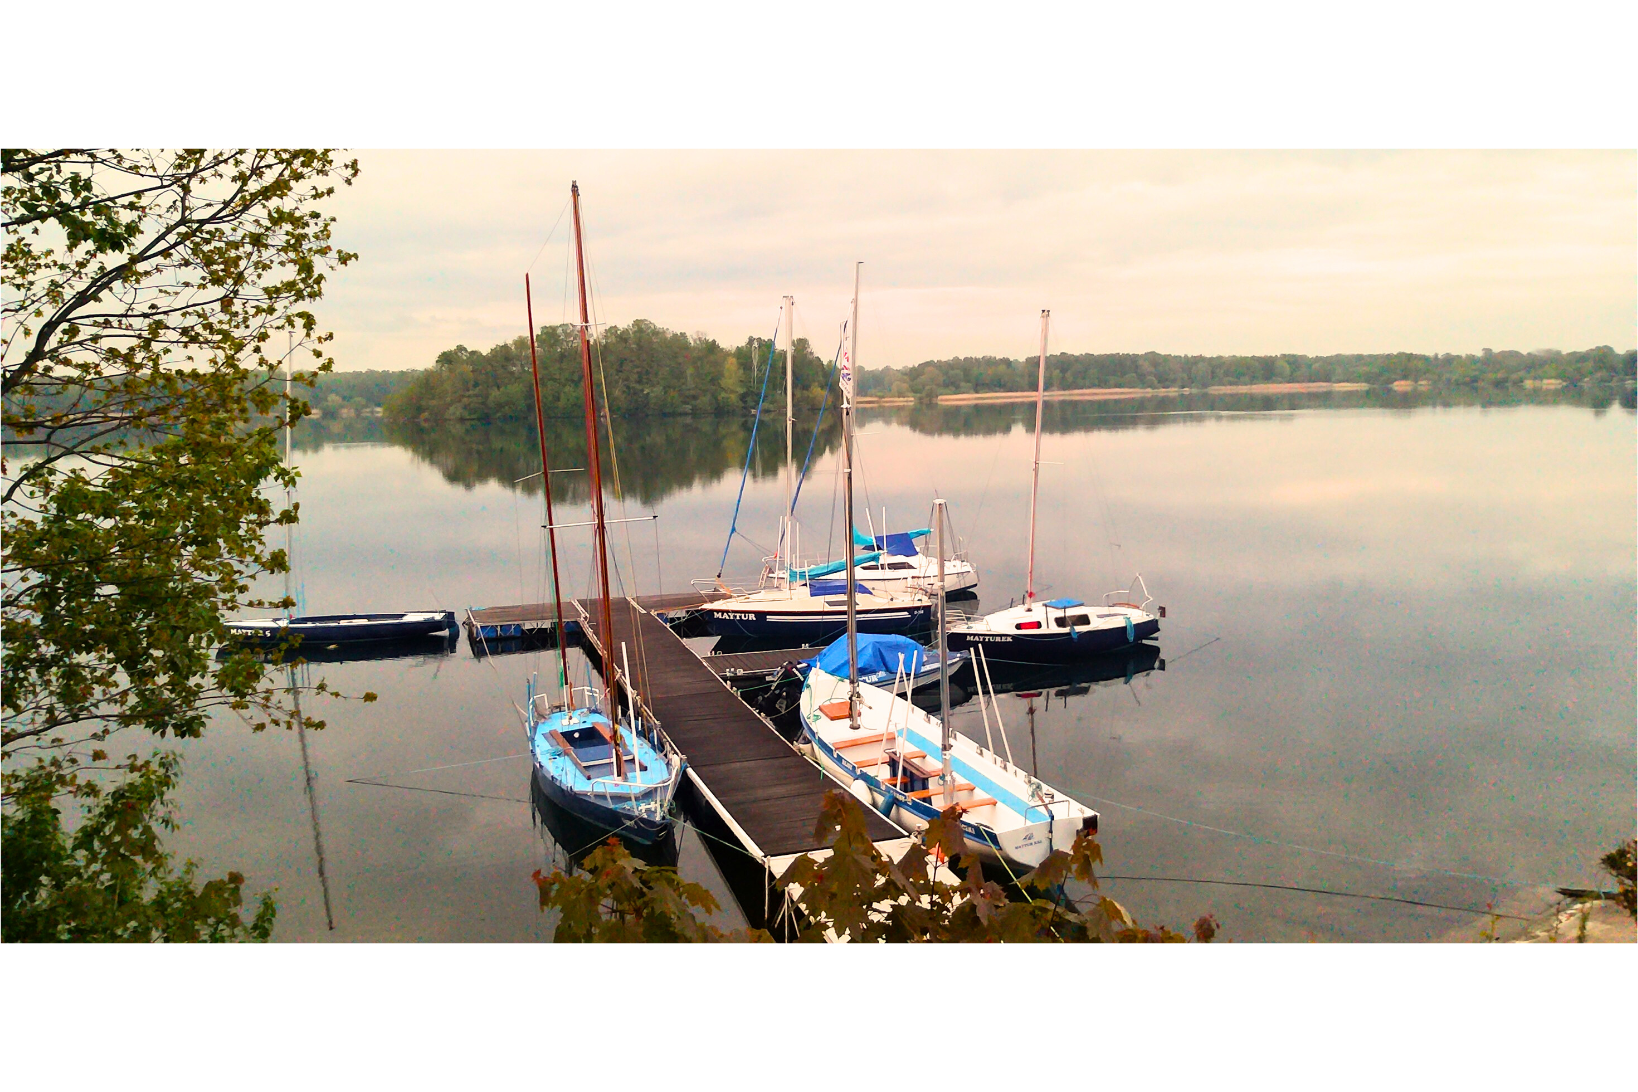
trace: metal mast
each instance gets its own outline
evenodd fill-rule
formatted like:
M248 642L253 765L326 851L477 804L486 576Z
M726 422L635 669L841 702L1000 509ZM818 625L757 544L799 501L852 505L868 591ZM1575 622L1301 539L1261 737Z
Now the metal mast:
M786 403L785 432L786 436L785 479L787 499L783 540L783 550L785 557L786 587L790 587L790 574L793 560L794 540L794 477L793 454L794 417L793 406L793 323L794 297L786 295L783 300L784 321L786 340Z
M290 359L293 354L293 331L287 330L287 352L284 363L285 382L284 386L286 421L284 432L284 464L287 469L291 460L291 382ZM293 548L291 524L285 523L286 568L284 578L284 597L288 602L292 599ZM286 484L286 508L291 508L293 504L292 485ZM294 618L294 601L286 605L286 620Z
M579 333L581 349L587 443L587 455L594 516L594 564L599 580L599 614L603 651L603 671L611 712L617 699L620 673L613 656L613 634L606 539L606 520L603 499L597 420L597 410L590 338L590 323L585 271L578 182L571 182L573 212L580 316ZM624 777L617 732L614 750L617 777Z
M569 677L556 545L549 461L544 437L543 414L536 346L536 332L532 317L532 301L529 276L526 272L525 285L534 396L542 470L545 512L551 567L556 630L555 634L560 653L560 686L564 689L565 708L572 704L569 699Z
M1031 502L1027 586L1023 604L1027 605L1034 600L1033 578L1035 555L1036 521L1039 477L1044 386L1044 375L1048 342L1049 310L1043 309L1041 313L1041 336L1039 360Z
M849 669L849 721L851 729L857 730L859 726L858 671L855 565L852 534L854 523L853 460L853 388L856 359L859 295L859 283L863 262L857 262L855 272L855 283L852 303L846 366L843 372L842 393L845 516L844 533L846 566L847 641Z
M951 803L953 781L949 686L946 633L945 548L944 540L945 504L944 499L935 499L934 508L936 523L936 546L938 558L937 621L937 640L941 721L941 754L942 766L941 777L946 807Z

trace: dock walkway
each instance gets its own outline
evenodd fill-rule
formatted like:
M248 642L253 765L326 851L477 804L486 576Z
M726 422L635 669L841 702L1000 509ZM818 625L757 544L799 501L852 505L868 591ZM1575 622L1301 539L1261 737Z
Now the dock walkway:
M647 599L614 601L611 612L614 631L612 649L617 665L627 656L641 692L646 713L688 759L688 780L699 794L695 818L716 837L739 843L752 870L742 877L762 888L764 924L771 918L771 881L795 855L824 848L814 837L824 793L842 787L791 747L766 720L744 703L649 607ZM576 600L572 612L593 652L601 658L604 644L593 616L596 600ZM871 810L867 814L871 839L885 849L906 845L907 834ZM736 886L731 867L719 856L718 861L731 885ZM748 917L755 918L754 908L740 898Z
M700 660L712 673L720 677L754 678L765 680L772 677L786 662L795 662L817 656L823 648L809 648L703 655Z

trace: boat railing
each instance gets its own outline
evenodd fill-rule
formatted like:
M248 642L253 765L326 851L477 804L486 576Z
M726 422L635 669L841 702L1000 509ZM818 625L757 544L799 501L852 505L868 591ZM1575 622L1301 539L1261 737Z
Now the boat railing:
M704 593L713 592L721 592L733 597L749 594L753 589L741 584L733 584L727 583L718 578L697 578L690 581L690 585L697 591Z
M1140 610L1146 609L1149 603L1153 602L1153 596L1148 593L1141 574L1135 574L1133 583L1127 589L1119 589L1104 593L1103 599L1105 607L1127 607Z
M583 709L595 713L602 713L602 695L600 691L590 686L569 688L565 697L559 697L550 692L541 692L531 695L532 711L536 719L542 719L560 711Z
M615 776L603 776L590 780L590 792L595 796L601 796L605 804L612 809L617 809L615 786L620 786L619 801L631 803L637 806L640 813L645 805L652 804L657 812L662 812L674 793L681 771L681 763L673 763L671 769L671 774L665 781L647 784Z

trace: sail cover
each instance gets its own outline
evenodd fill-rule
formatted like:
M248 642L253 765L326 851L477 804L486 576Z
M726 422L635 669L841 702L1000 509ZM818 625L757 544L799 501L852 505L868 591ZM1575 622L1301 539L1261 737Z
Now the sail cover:
M844 559L810 567L806 569L793 569L792 574L793 578L812 580L844 571L848 562ZM881 555L878 551L872 553L856 555L854 560L857 565L877 561ZM813 594L830 594L817 592Z
M902 533L873 536L868 536L854 528L854 540L857 548L884 550L888 553L903 556L913 556L917 551L913 543L914 539L925 537L931 534L931 528L917 529Z
M920 670L928 654L926 649L911 638L897 635L862 634L857 634L859 669L860 676L878 672L897 673L902 655L904 669L912 674ZM848 677L848 652L846 636L835 641L811 661L821 670L841 678Z

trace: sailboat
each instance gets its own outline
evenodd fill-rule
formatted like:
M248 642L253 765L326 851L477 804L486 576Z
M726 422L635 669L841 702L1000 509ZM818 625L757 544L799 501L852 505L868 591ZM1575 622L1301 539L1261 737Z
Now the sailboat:
M295 616L288 607L286 617L227 621L226 627L234 644L264 647L290 646L290 651L345 643L408 640L429 637L455 637L459 631L454 611L413 611L409 612ZM288 576L292 558L290 527L286 524L286 601L291 599ZM285 359L285 398L287 407L291 398L290 349ZM291 458L291 425L285 424L284 462L288 465ZM287 507L292 498L287 490Z
M617 666L611 648L602 665L605 688L572 687L565 642L558 641L559 672L555 685L537 691L535 678L529 681L526 706L519 709L532 757L536 784L544 795L570 815L639 844L652 844L670 833L674 825L673 799L687 761L655 725L644 723L627 661ZM613 630L595 393L578 184L571 184L580 313L579 331L593 518L593 558L600 590L596 614L606 645L613 645ZM548 538L558 634L564 632L548 458L545 443L532 308L526 274L525 281L537 427L540 440ZM622 686L626 716L620 715Z
M846 561L805 567L795 563L797 530L794 512L796 494L792 442L794 427L793 398L793 297L785 296L781 307L786 347L786 448L784 469L786 497L776 555L765 559L760 585L754 590L741 590L705 605L701 611L709 632L718 637L740 637L776 642L786 647L827 643L846 630L851 617L863 633L902 634L930 628L933 604L926 594L910 586L855 588L864 600L849 602L845 597L847 582L830 579L844 568L853 571L852 549ZM845 358L840 374L851 377L852 360ZM876 561L881 555L873 554L863 560Z
M934 646L938 653L941 716L935 719L910 701L912 687L903 668L891 689L861 682L857 632L852 608L856 593L856 573L850 556L847 568L848 628L846 678L815 665L807 677L800 702L804 751L859 799L910 830L921 830L948 808L956 808L966 847L981 858L1029 869L1057 848L1068 848L1081 830L1097 831L1098 813L1049 787L999 753L953 731L950 726L949 661L946 640L946 607L942 579L935 583L939 628ZM846 526L853 527L851 375L843 383L843 477ZM936 558L944 559L945 504L935 499ZM974 673L981 687L987 674L983 650L976 652ZM857 314L859 273L856 266L854 308Z
M879 555L857 565L857 580L869 590L911 588L933 593L936 581L947 592L965 591L976 587L979 581L976 568L960 548L943 558L935 558L922 551L920 543L932 533L930 528L920 528L912 531L868 536L854 529L855 546L875 552ZM943 576L938 576L941 560Z
M949 631L949 646L959 651L983 646L988 658L1007 663L1059 663L1077 661L1136 644L1157 634L1164 607L1152 614L1147 608L1152 601L1139 573L1129 588L1106 593L1100 606L1091 606L1075 596L1037 600L1034 586L1036 531L1045 371L1050 311L1042 310L1026 590L1021 603L971 620L963 620Z

